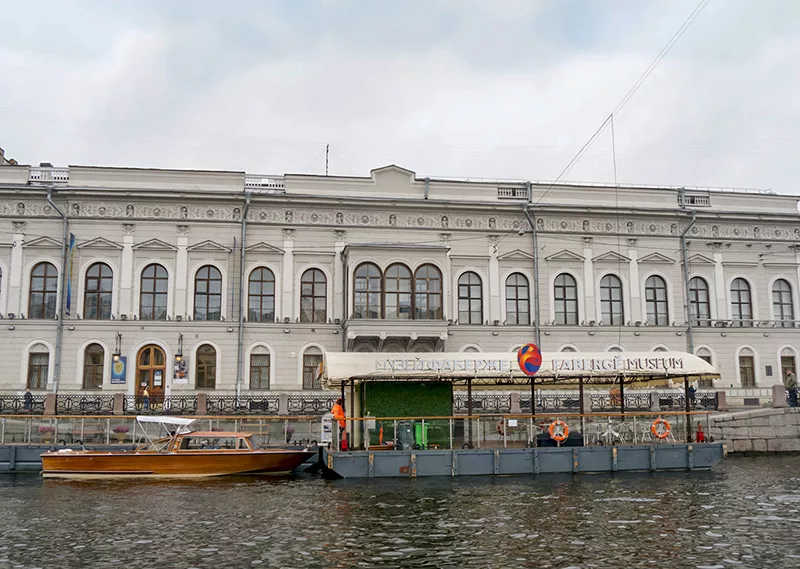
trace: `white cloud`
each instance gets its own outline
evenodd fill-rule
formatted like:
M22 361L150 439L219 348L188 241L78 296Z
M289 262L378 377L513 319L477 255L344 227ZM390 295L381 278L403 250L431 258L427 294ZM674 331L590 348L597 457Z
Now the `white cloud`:
M315 14L301 10L229 11L223 20L208 17L182 21L179 14L139 13L123 21L95 12L87 30L66 11L52 14L72 30L61 51L26 34L15 35L0 27L0 99L0 143L10 156L29 162L228 169L273 173L323 171L325 143L331 142L331 173L365 175L369 169L394 161L423 175L553 179L608 114L695 5L684 0L621 10L625 3L571 5L573 12L560 13L562 3L500 3L439 3L352 15L335 2L320 3ZM783 192L796 193L800 83L794 68L800 56L800 33L786 23L799 11L783 3L742 1L712 3L615 121L620 182L767 187ZM612 180L610 133L605 132L567 179ZM92 42L92 29L105 26Z

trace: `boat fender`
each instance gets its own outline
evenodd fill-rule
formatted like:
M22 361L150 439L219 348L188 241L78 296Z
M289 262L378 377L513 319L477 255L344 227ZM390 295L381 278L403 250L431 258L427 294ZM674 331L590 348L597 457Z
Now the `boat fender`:
M568 425L564 421L557 419L550 424L548 430L550 438L560 443L565 441L568 437L569 433L569 429Z
M671 431L671 427L669 422L666 419L659 417L651 423L651 431L653 435L658 439L664 439L668 437Z

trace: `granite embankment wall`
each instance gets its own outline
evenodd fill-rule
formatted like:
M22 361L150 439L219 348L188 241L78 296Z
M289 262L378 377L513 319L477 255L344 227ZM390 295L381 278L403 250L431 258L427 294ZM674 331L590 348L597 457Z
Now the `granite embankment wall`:
M800 408L764 408L753 410L713 415L710 420L710 433L716 442L725 442L728 452L743 453L800 452Z

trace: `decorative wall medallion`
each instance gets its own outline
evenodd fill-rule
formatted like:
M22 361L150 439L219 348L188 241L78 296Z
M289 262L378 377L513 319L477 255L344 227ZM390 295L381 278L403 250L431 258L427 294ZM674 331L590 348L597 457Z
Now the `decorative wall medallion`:
M233 219L238 221L238 219L239 221L241 216L241 212L240 208L234 208L233 211Z
M319 218L319 215L316 213L312 213L311 216L311 221L315 223L318 222Z
M651 233L655 233L657 229L656 225L655 224L651 224L649 227L649 229Z
M126 234L130 235L134 234L135 229L135 225L133 224L124 224L122 225L123 233Z
M606 223L606 230L608 231L612 231L614 226L613 225L612 223Z
M156 217L160 217L161 213L161 209L157 207L153 209L153 215Z
M43 210L45 214L49 214L48 215L52 212L52 210L51 206L47 205L45 205Z
M695 227L692 228L692 233L696 235L699 233L699 228L695 226Z
M262 211L259 215L259 218L263 221L267 219L267 213Z
M288 223L292 223L293 221L293 213L291 210L287 210L285 213L285 221Z
M189 231L189 226L187 225L177 225L177 231L178 235L188 235Z
M104 216L106 215L107 211L105 207L100 207L98 210L99 215Z
M336 219L336 224L340 224L339 225L343 224L344 220L344 216L342 212L337 212L335 217Z
M188 209L186 206L182 206L180 209L180 218L183 219L187 219L188 217Z
M519 229L520 227L520 221L518 220L514 220L512 224L512 227L515 229Z
M397 218L396 214L390 214L389 217L389 225L392 226L396 226L397 224Z
M754 227L753 232L753 234L755 238L759 238L760 236L760 228L758 227Z
M342 230L334 230L334 237L336 241L345 241L346 239L346 231Z
M448 228L449 226L449 218L446 216L442 216L441 219L440 223L442 228Z
M214 216L214 210L210 209L209 208L206 212L206 216L209 218L213 218Z
M16 206L16 211L17 215L22 216L26 215L25 214L25 204L21 202L18 202Z
M134 215L134 207L132 204L128 204L126 207L126 217L133 217Z
M424 219L423 217L418 217L417 220L417 225L421 225L420 226L424 225L425 220Z
M734 228L733 234L737 236L740 235L740 229L738 228Z
M635 238L630 238L628 239L627 240L627 244L629 248L635 248L637 245L638 244L638 240Z
M449 233L439 233L440 241L443 245L450 246L451 239L452 235Z
M81 211L80 204L76 203L73 203L71 208L72 210L72 216L77 217L79 216Z
M631 221L630 221L626 223L627 228L627 232L629 233L633 233L634 229L634 223Z
M296 230L292 229L284 229L282 230L283 238L287 240L291 240L294 239Z
M469 228L470 227L472 227L473 223L474 222L470 219L466 219L465 222L465 226Z
M13 222L13 225L12 223L14 233L24 233L26 228L26 222Z
M496 229L496 218L494 217L490 217L488 221L489 230L490 229Z
M544 228L544 219L540 218L539 217L536 221L537 230L543 230Z
M678 230L678 228L677 224L673 223L672 225L671 223L670 230L671 234L676 235Z
M566 221L561 221L560 226L563 229L567 229L568 225Z
M369 218L367 215L363 215L361 218L361 222L364 224L368 224L369 222Z
M582 223L582 230L585 232L590 230L590 222L587 220L583 220Z

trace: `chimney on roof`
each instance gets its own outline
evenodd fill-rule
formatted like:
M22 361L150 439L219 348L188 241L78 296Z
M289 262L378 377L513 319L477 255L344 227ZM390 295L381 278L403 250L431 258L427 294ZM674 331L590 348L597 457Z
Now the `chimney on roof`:
M53 167L52 163L46 162L41 162L40 165L40 167L46 167L51 168Z

